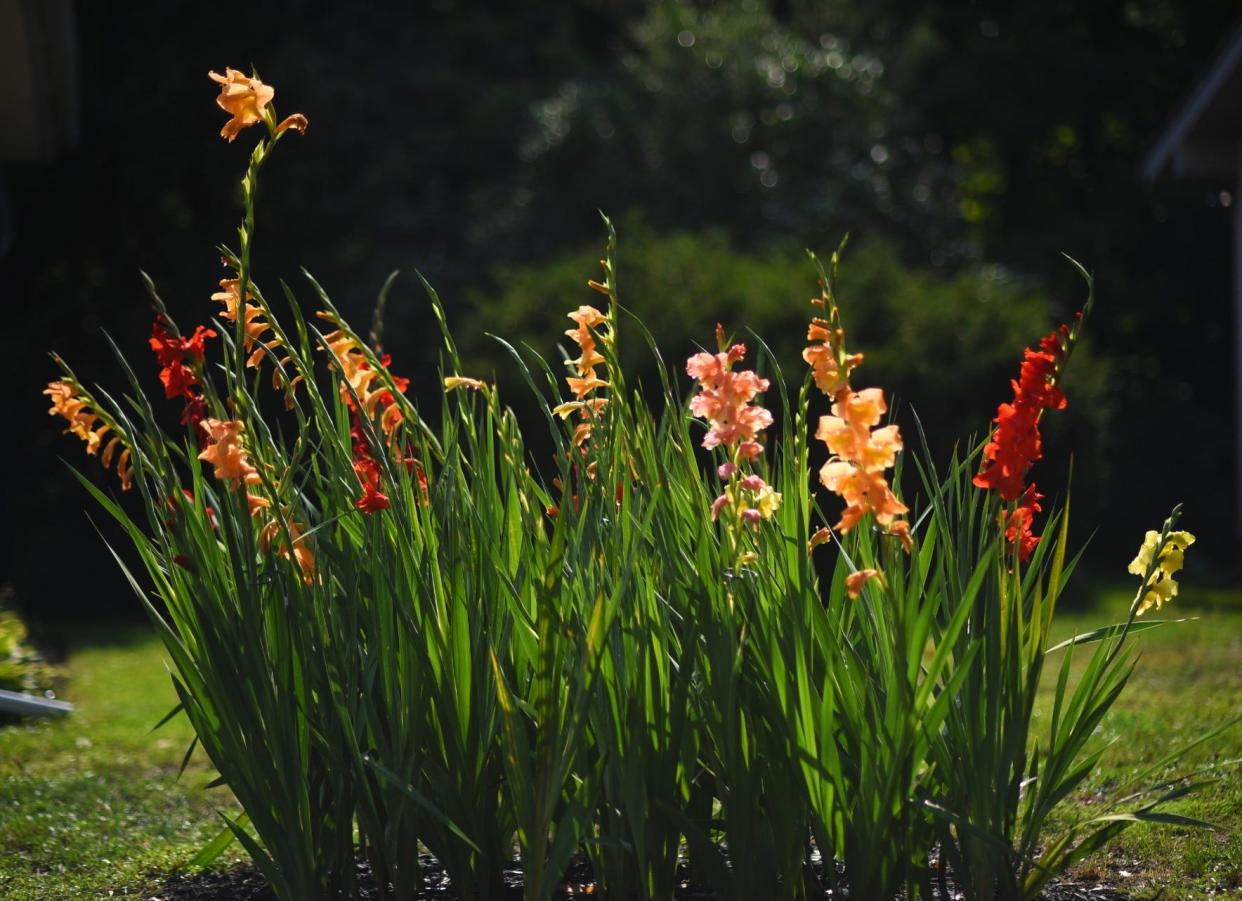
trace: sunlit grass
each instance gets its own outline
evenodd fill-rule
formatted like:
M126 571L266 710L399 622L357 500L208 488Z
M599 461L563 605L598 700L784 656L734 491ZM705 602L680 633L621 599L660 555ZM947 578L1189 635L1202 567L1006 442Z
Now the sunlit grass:
M75 629L67 668L70 681L64 696L76 704L75 713L62 720L46 720L0 729L0 897L27 900L89 897L112 890L150 897L168 872L184 866L221 827L215 808L236 809L225 789L202 790L214 775L200 751L194 755L179 782L176 776L193 734L188 723L179 716L152 734L151 729L171 709L176 699L164 664L162 647L150 628L144 627ZM225 861L242 859L236 850Z
M1202 592L1189 586L1173 605L1161 611L1161 618L1195 617L1190 622L1174 623L1135 636L1142 657L1126 690L1103 723L1098 739L1111 745L1078 798L1078 810L1088 815L1114 784L1201 735L1242 714L1242 593ZM1213 777L1219 781L1170 806L1167 811L1214 823L1216 830L1135 824L1100 853L1076 868L1078 876L1099 878L1131 891L1138 898L1242 898L1242 768L1224 765ZM1122 618L1133 596L1121 589L1102 592L1096 605L1086 611L1061 613L1054 622L1054 642ZM1207 765L1242 759L1242 726L1237 726L1191 752L1166 773L1169 777ZM1059 653L1052 658L1041 689L1041 708L1048 711ZM1088 655L1080 653L1076 664L1085 664Z

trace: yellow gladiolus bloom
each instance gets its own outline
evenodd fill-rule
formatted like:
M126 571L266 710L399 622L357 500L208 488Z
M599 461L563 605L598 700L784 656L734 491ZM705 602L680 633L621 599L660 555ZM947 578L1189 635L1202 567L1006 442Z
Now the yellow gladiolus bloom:
M1144 590L1138 606L1137 615L1142 614L1153 607L1157 609L1177 595L1179 587L1173 576L1183 567L1185 549L1195 542L1195 536L1185 531L1171 531L1162 545L1160 532L1149 530L1146 534L1144 542L1134 560L1128 565L1128 572L1141 577L1147 576L1155 563L1155 569L1144 584Z

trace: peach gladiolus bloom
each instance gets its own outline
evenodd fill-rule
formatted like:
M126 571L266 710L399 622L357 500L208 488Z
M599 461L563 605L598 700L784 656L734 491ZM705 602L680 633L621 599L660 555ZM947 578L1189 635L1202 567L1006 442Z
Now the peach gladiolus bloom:
M209 445L198 455L198 459L213 465L215 477L236 491L242 484L251 485L261 481L256 469L249 463L247 453L242 443L244 423L240 421L225 421L209 418L203 420L200 426L208 438Z
M595 367L605 362L604 357L598 353L595 337L591 330L607 323L607 317L597 309L588 305L582 305L575 311L566 315L578 324L576 328L570 329L564 333L580 347L581 355L567 364L575 369L578 377L568 379L571 389L579 399L598 387L606 387L607 383L596 376Z
M907 507L898 500L892 492L882 472L866 472L853 464L842 460L833 460L825 464L820 473L821 482L829 489L843 498L847 505L834 529L842 533L848 532L868 513L874 514L877 522L884 526L893 525L895 517L907 511Z
M60 415L68 422L66 433L72 433L88 443L87 454L95 454L98 450L102 434L109 428L105 425L97 431L92 431L91 427L99 418L93 411L89 410L87 401L78 395L76 387L64 381L52 381L42 393L49 396L52 400L53 406L48 410L49 415Z
M881 525L891 527L896 516L907 511L907 507L896 498L887 484L883 471L894 464L896 452L902 449L902 442L896 425L873 430L887 409L881 389L871 388L857 393L845 388L832 408L833 416L822 416L815 436L827 444L834 457L821 468L820 478L825 487L841 496L848 503L835 529L844 533L849 531L868 513L872 513ZM902 530L899 536L905 546L909 539L908 530Z
M813 379L820 390L831 398L848 387L850 372L864 360L861 353L845 356L844 365L838 363L837 348L844 340L840 329L832 330L828 322L819 318L814 318L808 328L807 340L812 343L802 351L803 358L812 368ZM822 304L822 300L812 302Z
M830 451L843 459L853 461L865 470L871 472L882 471L894 465L896 454L903 446L898 427L893 424L871 431L881 420L887 409L882 389L868 388L856 393L849 391L843 392L842 399L833 405L834 416L822 416L816 436L826 443Z
M221 136L232 142L242 129L249 127L262 120L266 106L274 98L274 89L257 78L252 78L237 70L226 68L226 73L222 76L210 70L208 74L211 79L221 85L221 91L217 101L218 105L233 117L221 129Z
M553 412L565 419L577 411L584 421L577 426L572 440L575 447L581 447L589 439L591 431L591 420L599 415L608 402L606 398L590 396L599 389L609 387L609 383L596 374L596 367L606 362L604 357L598 352L596 337L592 330L608 324L608 317L593 306L581 305L578 309L566 315L578 325L564 333L580 347L580 356L565 363L576 374L566 377L566 382L576 399L556 406Z

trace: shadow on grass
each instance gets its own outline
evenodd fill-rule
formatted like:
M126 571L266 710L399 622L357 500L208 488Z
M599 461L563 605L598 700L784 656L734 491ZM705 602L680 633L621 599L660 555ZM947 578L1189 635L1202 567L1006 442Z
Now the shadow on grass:
M157 896L162 901L225 901L275 901L275 897L263 879L251 865L242 865L223 871L173 875L164 882Z

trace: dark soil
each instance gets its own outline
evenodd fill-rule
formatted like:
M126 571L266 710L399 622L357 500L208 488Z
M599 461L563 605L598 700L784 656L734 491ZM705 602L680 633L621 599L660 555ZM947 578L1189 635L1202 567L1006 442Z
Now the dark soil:
M194 875L177 875L169 878L159 892L151 897L150 901L275 901L275 897L253 865L246 864L221 872L206 872ZM1042 897L1046 901L1127 901L1130 895L1094 880L1077 882L1065 881L1049 887ZM422 862L428 888L418 896L421 901L457 901L458 897L448 884L448 879L432 857L424 855ZM565 900L595 897L589 869L583 860L573 866L557 897ZM374 901L380 897L368 866L361 861L358 866L359 890L356 901ZM715 896L705 887L683 882L675 897L675 901L714 901ZM505 871L506 892L505 901L522 901L521 870L515 867ZM835 878L836 888L825 889L824 899L849 898L849 891ZM937 901L958 901L962 896L954 891L950 877L947 894L936 893Z

